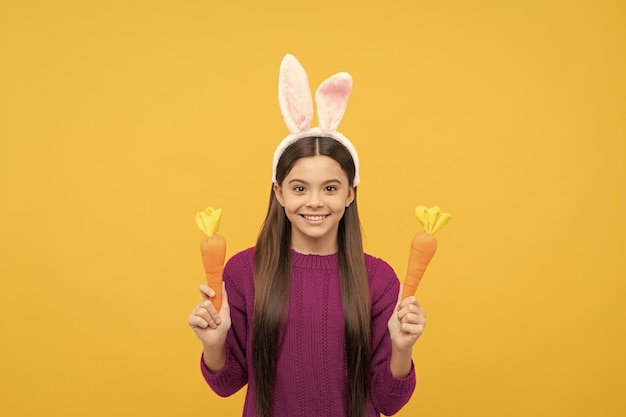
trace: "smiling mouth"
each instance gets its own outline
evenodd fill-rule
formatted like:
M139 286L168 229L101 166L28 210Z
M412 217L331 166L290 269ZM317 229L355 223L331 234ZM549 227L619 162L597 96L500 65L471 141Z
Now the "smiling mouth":
M305 220L310 221L320 221L324 220L327 216L328 215L301 215Z

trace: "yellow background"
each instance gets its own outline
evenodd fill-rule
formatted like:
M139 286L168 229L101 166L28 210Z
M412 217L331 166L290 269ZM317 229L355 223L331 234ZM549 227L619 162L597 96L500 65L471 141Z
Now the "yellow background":
M428 329L413 351L420 380L415 394L399 416L620 416L626 414L625 270L626 228L626 8L623 1L412 1L362 2L318 1L171 1L3 1L0 7L0 344L0 414L8 416L155 416L240 415L244 392L221 400L203 383L198 368L200 345L185 323L203 279L198 246L201 235L194 222L195 213L209 205L223 208L222 228L230 255L253 244L267 206L273 149L287 133L276 100L278 65L285 52L295 53L307 70L313 88L335 71L351 72L355 87L341 129L356 144L363 162L359 201L368 252L388 260L403 276L410 238L419 228L412 211L417 204L439 205L455 217L439 235L440 248L418 292L429 317Z

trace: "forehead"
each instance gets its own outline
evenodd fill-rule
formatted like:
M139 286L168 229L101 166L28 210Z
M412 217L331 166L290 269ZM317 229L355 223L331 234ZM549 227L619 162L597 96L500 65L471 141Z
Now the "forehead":
M298 159L285 179L286 182L292 179L298 179L311 182L314 182L315 180L324 181L331 179L336 179L344 183L347 183L347 176L337 161L330 157L320 155L316 156L308 157Z

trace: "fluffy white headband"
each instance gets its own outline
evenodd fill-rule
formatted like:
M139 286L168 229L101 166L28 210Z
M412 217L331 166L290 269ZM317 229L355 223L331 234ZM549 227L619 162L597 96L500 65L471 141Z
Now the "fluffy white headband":
M345 112L349 95L352 89L352 79L349 73L343 72L334 75L327 79L317 88L316 95L319 127L314 128L310 127L313 116L313 106L310 88L306 72L302 66L293 55L287 54L282 60L280 68L278 93L280 108L286 124L291 134L281 141L274 153L273 164L272 181L276 183L276 170L279 159L287 147L298 140L307 137L327 137L338 141L348 149L353 159L355 166L355 176L353 180L353 188L359 184L359 159L355 148L349 140L336 130Z

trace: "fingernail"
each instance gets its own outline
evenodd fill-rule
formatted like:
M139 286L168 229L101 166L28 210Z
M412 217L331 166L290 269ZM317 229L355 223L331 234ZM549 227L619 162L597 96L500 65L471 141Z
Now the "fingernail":
M221 322L221 317L220 319L219 317L215 319L215 323L219 325Z

